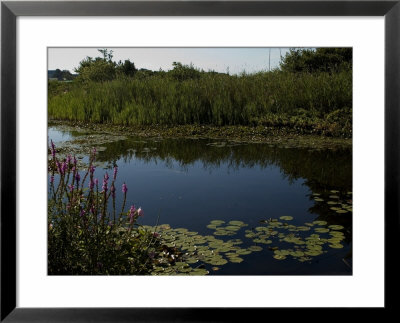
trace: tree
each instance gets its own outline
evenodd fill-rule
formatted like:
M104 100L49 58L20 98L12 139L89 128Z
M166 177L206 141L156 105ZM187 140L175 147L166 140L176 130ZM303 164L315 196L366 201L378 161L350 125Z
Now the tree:
M94 58L88 57L81 61L79 67L74 70L79 74L78 79L83 82L93 81L96 82L102 82L109 81L115 78L116 74L116 63L112 61L112 51L108 51L107 49L99 49L98 51L103 54L103 58L99 57Z
M173 65L173 69L167 73L177 80L182 81L190 79L196 79L200 78L201 74L200 70L195 69L193 65L192 64L188 65L183 65L182 63L178 62L173 62L172 65Z
M352 70L352 48L318 48L316 49L291 49L282 60L280 66L283 71L295 73L302 72L312 73L317 72L325 72L332 73L344 70Z
M103 82L112 80L119 75L122 75L130 77L134 76L136 74L137 70L134 63L129 60L125 60L122 64L121 60L117 63L112 61L113 55L113 51L105 49L101 49L97 50L102 54L102 57L95 57L97 58L87 57L81 61L78 68L74 70L79 74L78 79L83 82L87 82L91 81L96 82Z
M129 76L134 76L137 71L136 67L135 67L134 63L129 60L125 60L123 64L120 60L117 67L117 72L124 75Z
M103 59L106 61L112 61L113 55L112 56L113 51L112 50L108 51L107 49L99 49L98 51L103 54Z
M78 80L85 82L91 81L98 82L102 82L109 81L115 78L116 71L115 70L115 64L111 61L107 61L101 58L97 58L93 59L91 57L87 57L86 59L80 62L80 66L75 70L79 75Z

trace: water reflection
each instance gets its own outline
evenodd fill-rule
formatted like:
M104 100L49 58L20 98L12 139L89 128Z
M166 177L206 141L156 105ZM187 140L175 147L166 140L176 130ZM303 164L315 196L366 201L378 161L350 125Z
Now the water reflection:
M167 139L143 140L143 138L130 138L130 139L104 145L107 149L99 153L99 160L110 163L110 167L121 159L127 162L133 158L137 158L147 163L163 161L167 167L172 167L172 161L176 161L183 170L197 162L201 163L203 168L210 171L219 169L222 165L233 171L243 168L252 168L257 166L263 169L272 166L279 167L284 177L291 181L303 178L312 191L318 191L328 189L337 189L343 191L351 191L352 183L352 153L350 149L342 149L328 150L281 148L257 143L253 144L245 143L219 141L206 139L193 140L177 139Z
M147 211L142 224L154 225L161 213L161 223L167 223L175 228L184 227L204 235L212 235L213 231L206 227L211 220L220 219L225 221L238 220L244 221L250 230L260 226L260 221L287 215L294 217L292 223L297 226L301 226L308 222L319 221L326 221L328 225L342 225L344 229L343 249L330 251L316 262L310 262L299 265L296 261L286 259L284 263L262 253L248 255L245 261L240 264L229 264L215 274L351 274L352 211L348 211L351 204L352 178L352 149L302 149L280 147L264 144L253 144L222 140L198 139L147 139L136 137L109 142L102 140L97 159L108 169L118 165L121 182L125 181L129 184L128 199L141 206ZM81 142L85 132L68 133L71 137L80 138ZM337 195L337 204L332 204L333 194ZM244 239L244 234L233 237ZM332 207L336 208L343 213L336 212Z

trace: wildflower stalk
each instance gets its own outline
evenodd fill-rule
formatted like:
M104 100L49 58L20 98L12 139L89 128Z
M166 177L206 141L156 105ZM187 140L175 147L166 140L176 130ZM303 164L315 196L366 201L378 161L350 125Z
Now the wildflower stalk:
M143 215L143 211L140 207L137 211L133 205L128 213L123 213L127 199L127 188L125 182L123 186L123 206L117 220L116 207L116 194L115 184L117 173L117 168L114 169L113 179L110 188L108 184L109 174L104 175L102 190L100 192L98 180L94 178L94 167L95 153L90 159L90 163L82 181L80 175L75 156L72 164L70 155L60 163L53 148L52 153L52 159L49 163L51 169L48 211L48 254L49 274L134 274L141 273L150 268L147 251L151 244L155 244L155 237L150 237L146 230L138 230L136 221L138 217ZM82 183L89 177L89 190L85 193ZM111 222L111 213L107 212L107 207L110 200L110 194L113 209ZM57 190L54 184L54 176L57 176L58 183ZM129 213L129 219L125 218ZM127 221L122 221L124 217ZM143 247L149 243L148 247Z

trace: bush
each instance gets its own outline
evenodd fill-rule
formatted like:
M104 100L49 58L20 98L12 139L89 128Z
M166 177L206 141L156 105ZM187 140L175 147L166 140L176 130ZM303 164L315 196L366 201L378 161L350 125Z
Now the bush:
M335 73L346 70L352 70L352 48L317 48L316 50L310 49L298 49L300 50L291 49L289 53L284 57L280 66L283 71L293 73L311 73L322 72Z

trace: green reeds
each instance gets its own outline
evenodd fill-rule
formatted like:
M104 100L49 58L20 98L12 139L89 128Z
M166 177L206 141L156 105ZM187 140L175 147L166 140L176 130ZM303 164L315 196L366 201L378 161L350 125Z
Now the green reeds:
M350 70L332 74L326 73L286 73L279 71L229 76L225 74L203 73L199 78L180 81L164 75L157 75L144 78L120 78L112 81L100 83L93 82L82 85L76 84L64 92L49 91L48 112L50 118L89 122L109 123L133 126L157 124L163 125L202 124L221 126L226 125L244 125L271 124L283 122L289 124L291 117L300 120L299 125L305 120L323 120L328 115L338 111L345 111L345 117L351 118L352 96L352 74Z

